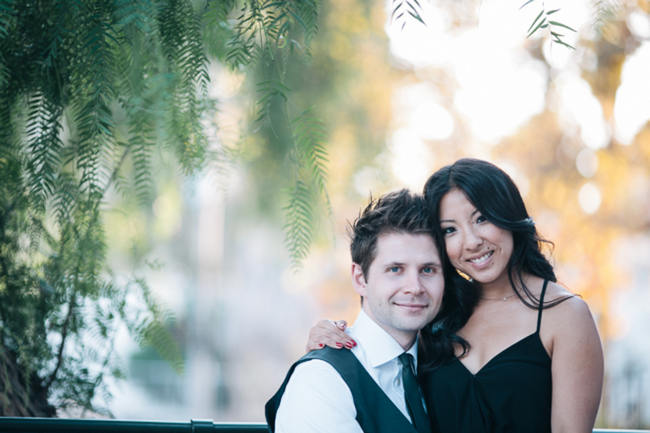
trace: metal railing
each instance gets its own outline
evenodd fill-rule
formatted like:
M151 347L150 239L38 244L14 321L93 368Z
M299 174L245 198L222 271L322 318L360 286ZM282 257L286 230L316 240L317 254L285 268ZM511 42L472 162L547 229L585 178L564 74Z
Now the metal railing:
M0 433L7 433L268 433L267 425L263 423L216 423L211 420L193 420L189 422L134 421L120 420L88 419L44 418L0 417ZM650 433L650 430L593 429L593 433Z
M263 423L215 423L211 420L193 420L189 422L132 421L122 420L86 419L41 418L0 417L0 433L7 433L147 433L268 433L267 425Z

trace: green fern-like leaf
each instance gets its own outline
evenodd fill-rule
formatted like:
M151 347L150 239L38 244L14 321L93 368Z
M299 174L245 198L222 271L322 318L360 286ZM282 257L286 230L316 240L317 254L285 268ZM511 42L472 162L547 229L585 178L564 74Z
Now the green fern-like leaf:
M264 26L267 33L267 38L274 43L266 47L272 55L272 48L277 48L282 49L287 47L287 42L290 42L289 48L299 47L308 54L310 42L315 34L318 30L318 4L312 0L305 0L303 1L275 1L266 4ZM304 38L304 45L297 40L298 31L299 29Z
M47 198L54 192L56 179L55 177L60 165L60 153L63 146L59 136L61 128L60 121L61 109L51 104L42 93L38 92L31 96L28 102L28 115L26 129L28 144L27 150L29 181L33 198L38 202L40 206L44 206Z
M253 2L243 5L237 18L233 36L227 44L228 52L225 58L231 66L235 68L240 68L249 64L259 57L260 47L262 40L260 30L262 19L259 7L257 7L257 2Z
M304 112L292 122L295 143L299 156L299 162L301 166L306 168L306 170L313 179L318 189L318 194L324 198L328 215L332 213L330 201L326 186L327 178L328 153L323 142L326 136L326 128L322 121L316 117L311 109Z
M577 31L571 27L557 20L551 18L551 15L558 13L561 10L558 8L546 11L542 3L542 7L540 11L536 16L530 25L527 31L527 38L529 38L542 29L550 29L548 30L553 42L571 49L575 48L563 40L564 35L558 29L564 29L573 32ZM521 5L520 9L524 8L536 0L529 0Z
M408 17L414 19L424 25L426 25L421 15L422 7L418 0L393 0L392 4L391 21L394 23L401 23L401 29L403 30L406 26Z
M309 43L318 29L318 4L315 0L295 1L281 1L261 0L244 3L236 20L233 36L227 45L229 49L225 59L233 68L240 68L259 60L263 54L272 60L276 54L276 50L286 48L288 41L297 28L301 28L305 39L305 46ZM291 49L296 44L291 44Z
M166 321L171 319L171 315L165 317L165 322L160 318L148 321L142 324L141 332L142 338L141 342L154 348L164 360L168 361L169 363L178 374L182 374L184 370L184 363L182 355L177 343L165 326Z
M0 44L5 44L4 39L8 37L11 29L15 24L15 17L17 13L15 9L15 0L6 0L0 3ZM0 50L0 88L4 88L7 84L9 80L9 73L5 58L4 57L4 50Z
M227 51L226 58L226 62L234 69L239 69L251 63L254 58L255 51L254 46L246 41L242 41L237 38L232 38L227 42L226 47Z
M13 19L17 13L15 6L16 0L3 0L0 4L0 38L8 37L9 30L12 24Z
M237 0L208 0L206 6L206 10L210 11L210 15L214 20L215 24L226 20L234 7L236 6Z
M10 76L8 68L6 64L6 61L4 57L5 57L3 52L0 52L0 88L2 88L6 87L7 83L9 82Z
M121 29L128 27L133 27L143 34L149 34L154 26L153 17L156 11L156 5L150 0L141 0L136 2L129 0L115 0L114 10L115 18L115 24L116 28Z
M601 34L606 33L609 24L615 20L623 8L623 3L619 0L592 0L593 16L593 25L596 31Z
M312 110L308 108L291 122L294 147L292 162L296 180L294 186L289 190L287 203L284 208L285 216L285 243L290 254L292 266L295 270L300 267L310 248L314 230L315 214L314 210L321 201L325 203L326 210L330 218L332 213L330 201L326 186L328 157L324 142L326 134L325 127L321 120L316 117Z
M153 199L153 188L152 169L151 162L152 152L155 142L155 135L153 129L153 120L149 109L144 105L151 101L149 98L134 96L126 102L126 112L128 116L129 131L129 140L125 147L127 148L131 155L133 163L133 176L136 195L139 201L142 205L149 206ZM138 89L145 92L147 89Z
M259 96L256 102L257 108L257 113L255 121L258 122L268 115L273 99L279 96L286 103L289 94L291 90L282 82L278 80L266 80L258 83L257 82L256 89Z
M544 16L544 10L542 9L535 18L529 27L527 31L527 37L529 37L533 35L540 27L546 23L546 19Z
M98 5L94 8L89 9L83 17L81 25L86 31L86 37L83 42L87 75L78 79L85 84L85 90L76 100L75 116L78 127L77 164L81 177L81 184L84 190L96 195L100 193L102 180L100 169L100 163L105 154L113 152L114 144L113 130L114 122L110 102L115 96L113 67L114 63L112 47L115 39L112 28L108 23L108 11Z
M310 247L313 233L312 226L313 215L312 196L311 191L307 184L302 180L298 179L293 188L289 191L287 204L284 208L285 216L285 244L290 254L293 268L300 268L302 260L306 257Z
M159 19L163 49L170 61L169 66L174 73L175 91L170 102L171 106L169 136L182 164L186 171L191 171L201 166L205 155L206 141L200 122L203 112L197 98L197 86L205 96L209 79L207 71L207 60L201 44L200 25L200 19L195 13L190 4L179 1L170 1L161 12Z
M136 340L142 346L149 346L156 350L162 358L170 363L170 364L178 374L182 374L184 369L184 362L181 350L176 341L165 325L174 321L174 316L170 311L162 309L160 305L153 300L148 286L143 280L137 279L135 283L141 290L150 314L146 314L136 319L133 328Z
M294 3L295 7L293 13L302 26L305 32L305 41L308 46L318 31L319 29L318 23L319 11L319 5L317 1L313 0L305 0Z
M62 173L57 179L57 185L53 200L53 207L56 219L60 227L64 227L67 222L71 221L77 210L77 204L80 198L79 195L78 184L72 175L68 173Z
M143 139L139 139L132 143L132 152L134 164L134 173L136 193L141 204L149 204L152 202L153 192L153 182L151 176L151 150L152 144Z

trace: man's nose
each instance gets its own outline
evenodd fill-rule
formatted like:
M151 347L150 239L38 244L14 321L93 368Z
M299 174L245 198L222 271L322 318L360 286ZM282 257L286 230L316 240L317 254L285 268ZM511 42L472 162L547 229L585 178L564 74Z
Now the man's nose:
M419 294L423 292L424 288L420 280L420 274L418 270L410 270L405 274L406 282L405 280L404 290L406 293Z

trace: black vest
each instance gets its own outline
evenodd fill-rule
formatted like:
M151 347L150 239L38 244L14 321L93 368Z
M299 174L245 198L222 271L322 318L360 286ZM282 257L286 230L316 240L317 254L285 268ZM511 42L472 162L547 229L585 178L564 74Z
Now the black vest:
M357 415L356 419L364 433L417 433L414 427L388 397L373 379L351 351L343 349L337 350L327 347L308 353L291 366L283 383L274 396L266 403L265 410L266 419L271 432L275 432L275 417L287 384L296 366L303 362L314 359L326 361L336 370L346 383L352 394Z

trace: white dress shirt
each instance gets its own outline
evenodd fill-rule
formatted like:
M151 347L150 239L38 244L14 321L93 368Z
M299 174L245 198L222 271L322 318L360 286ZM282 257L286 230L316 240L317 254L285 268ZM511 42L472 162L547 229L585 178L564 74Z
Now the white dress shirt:
M351 391L341 377L329 363L321 360L310 360L299 364L295 369L284 392L276 417L276 433L364 433L356 420L356 411ZM401 378L401 365L397 357L405 351L399 343L361 310L354 325L345 331L358 343L351 351L383 391L410 422L410 417L407 410ZM411 354L417 367L417 342L406 352Z

